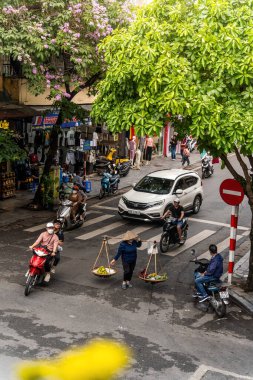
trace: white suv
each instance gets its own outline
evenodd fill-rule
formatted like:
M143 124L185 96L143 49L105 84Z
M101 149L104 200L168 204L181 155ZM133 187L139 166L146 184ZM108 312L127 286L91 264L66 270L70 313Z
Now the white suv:
M198 174L193 171L188 171L181 169L169 169L156 171L145 176L129 191L122 196L118 205L118 213L124 218L137 219L147 221L152 221L159 220L164 213L172 205L175 198L179 198L181 203L185 210L192 210L194 214L198 213L203 200L203 189L201 180Z

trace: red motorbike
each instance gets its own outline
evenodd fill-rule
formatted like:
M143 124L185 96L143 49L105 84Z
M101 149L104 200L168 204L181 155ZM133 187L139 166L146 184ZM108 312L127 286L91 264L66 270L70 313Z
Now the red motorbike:
M26 274L27 279L26 282L25 291L24 293L26 297L30 294L32 287L43 282L44 279L46 274L45 271L45 267L46 257L48 256L49 252L45 249L41 247L36 248L36 246L33 250L33 254L30 260L29 264L29 268Z

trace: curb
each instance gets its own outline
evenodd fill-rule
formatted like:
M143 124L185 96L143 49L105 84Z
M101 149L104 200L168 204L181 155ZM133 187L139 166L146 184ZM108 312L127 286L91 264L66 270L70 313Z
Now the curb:
M243 291L244 290L238 289L242 294L238 294L238 291L229 290L229 294L233 303L234 303L243 309L248 313L253 316L253 304L246 299L244 298L243 294L248 294Z

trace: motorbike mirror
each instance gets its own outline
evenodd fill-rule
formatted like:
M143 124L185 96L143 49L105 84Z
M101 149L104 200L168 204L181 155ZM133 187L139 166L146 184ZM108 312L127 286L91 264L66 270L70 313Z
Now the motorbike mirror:
M132 183L132 187L135 187L136 185L136 183Z
M191 255L195 255L195 250L193 248L191 251Z

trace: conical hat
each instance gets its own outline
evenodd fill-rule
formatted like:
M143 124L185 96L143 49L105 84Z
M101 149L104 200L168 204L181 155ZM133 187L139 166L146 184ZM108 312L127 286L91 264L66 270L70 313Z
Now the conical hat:
M133 240L137 238L137 235L130 231L128 231L124 234L123 239L123 241Z

